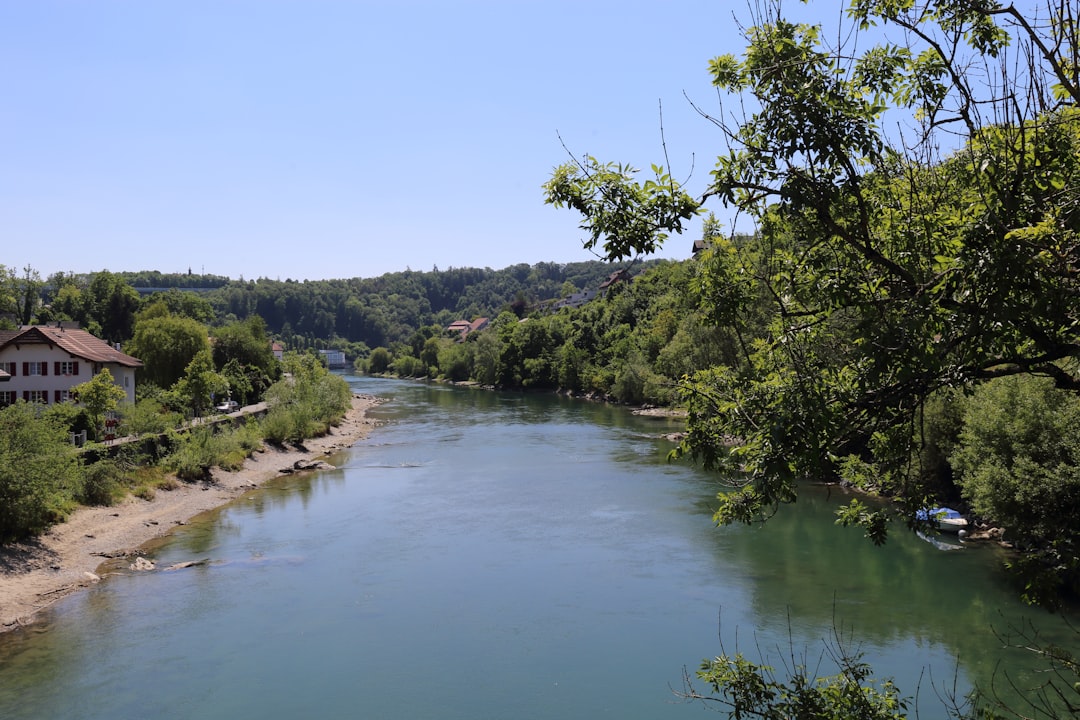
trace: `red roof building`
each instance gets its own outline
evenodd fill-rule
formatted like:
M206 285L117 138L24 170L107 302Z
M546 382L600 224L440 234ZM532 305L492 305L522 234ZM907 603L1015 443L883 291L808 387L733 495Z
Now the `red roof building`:
M135 370L142 366L142 362L86 331L78 328L59 325L25 326L17 330L0 330L0 373L6 373L9 377L0 391L0 405L10 404L17 399L46 403L62 402L72 400L72 388L89 380L102 369L108 369L117 385L125 390L128 402L134 402Z

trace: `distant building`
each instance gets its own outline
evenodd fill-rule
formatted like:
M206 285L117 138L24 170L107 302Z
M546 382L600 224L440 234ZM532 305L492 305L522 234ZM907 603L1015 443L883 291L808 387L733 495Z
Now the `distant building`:
M575 308L579 308L594 299L597 295L598 291L594 289L588 289L583 291L577 292L556 301L553 305L553 309L558 310L565 307Z
M274 341L271 346L273 354L275 358L279 361L283 359L284 350L284 346L279 342Z
M345 355L343 351L330 349L332 350L319 350L319 353L323 358L328 368L335 369L339 369L347 367Z
M629 270L624 268L611 273L606 280L601 283L599 287L599 293L601 296L606 295L609 290L616 284L629 280L631 276L630 275Z
M480 317L472 321L460 320L455 321L448 325L445 330L448 334L456 336L456 339L460 342L464 341L469 334L483 329L487 327L489 323L489 319L485 317Z
M444 330L449 334L464 335L468 334L471 325L469 321L465 320L458 320L449 324Z
M8 405L20 399L48 404L75 400L72 391L74 387L93 378L102 369L109 369L115 383L125 391L127 401L133 403L135 398L135 370L143 365L141 361L122 352L118 348L71 324L25 326L17 330L0 330L0 372L9 376L0 395L0 405Z

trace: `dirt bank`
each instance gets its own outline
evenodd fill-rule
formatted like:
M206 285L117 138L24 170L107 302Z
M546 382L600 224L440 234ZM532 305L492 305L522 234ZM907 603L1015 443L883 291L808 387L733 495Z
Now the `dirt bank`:
M249 459L241 470L234 472L213 471L213 481L204 483L182 483L178 489L157 492L151 501L130 497L118 505L107 507L81 508L66 521L33 541L0 548L0 632L33 622L40 611L66 596L98 581L95 571L106 558L134 553L141 545L166 534L201 513L223 505L290 469L299 461L309 462L350 446L368 435L374 424L365 413L378 402L373 396L355 395L351 409L341 424L329 435L307 441L304 449L277 449L269 446Z

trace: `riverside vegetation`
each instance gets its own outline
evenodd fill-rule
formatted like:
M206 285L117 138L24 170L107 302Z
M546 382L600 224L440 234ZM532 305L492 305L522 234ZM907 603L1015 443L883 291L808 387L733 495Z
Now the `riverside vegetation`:
M40 532L60 521L78 505L112 505L130 493L148 500L156 490L173 488L176 483L205 480L213 467L235 471L265 442L286 445L324 434L348 411L351 394L345 380L328 372L317 357L293 353L284 357L282 377L266 389L267 412L261 419L245 418L236 423L192 423L185 419L180 398L187 396L183 387L139 400L135 407L118 408L115 397L109 409L122 412L121 433L136 437L115 446L92 442L80 450L73 447L68 436L73 427L88 426L95 430L87 407L65 403L42 408L20 400L0 410L0 542L20 540ZM114 387L106 370L103 375L79 387L80 397L85 398L97 383ZM181 386L195 382L189 374L176 381ZM213 384L205 377L197 382Z

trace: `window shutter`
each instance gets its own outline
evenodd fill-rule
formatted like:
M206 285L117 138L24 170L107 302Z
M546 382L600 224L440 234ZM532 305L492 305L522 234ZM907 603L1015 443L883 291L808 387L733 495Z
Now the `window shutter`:
M60 361L54 361L54 375L58 376L61 375Z
M24 361L23 364L23 375L25 376L29 376L29 362Z
M41 370L41 375L43 376L47 376L48 374L48 363L49 362L45 361L40 364Z
M28 390L24 390L23 393L23 400L29 402L30 400L30 393Z
M61 401L61 391L59 390L55 390L54 393L54 402L56 403L60 403Z
M73 361L72 366L72 375L77 376L78 376L79 366L79 365L78 361Z

